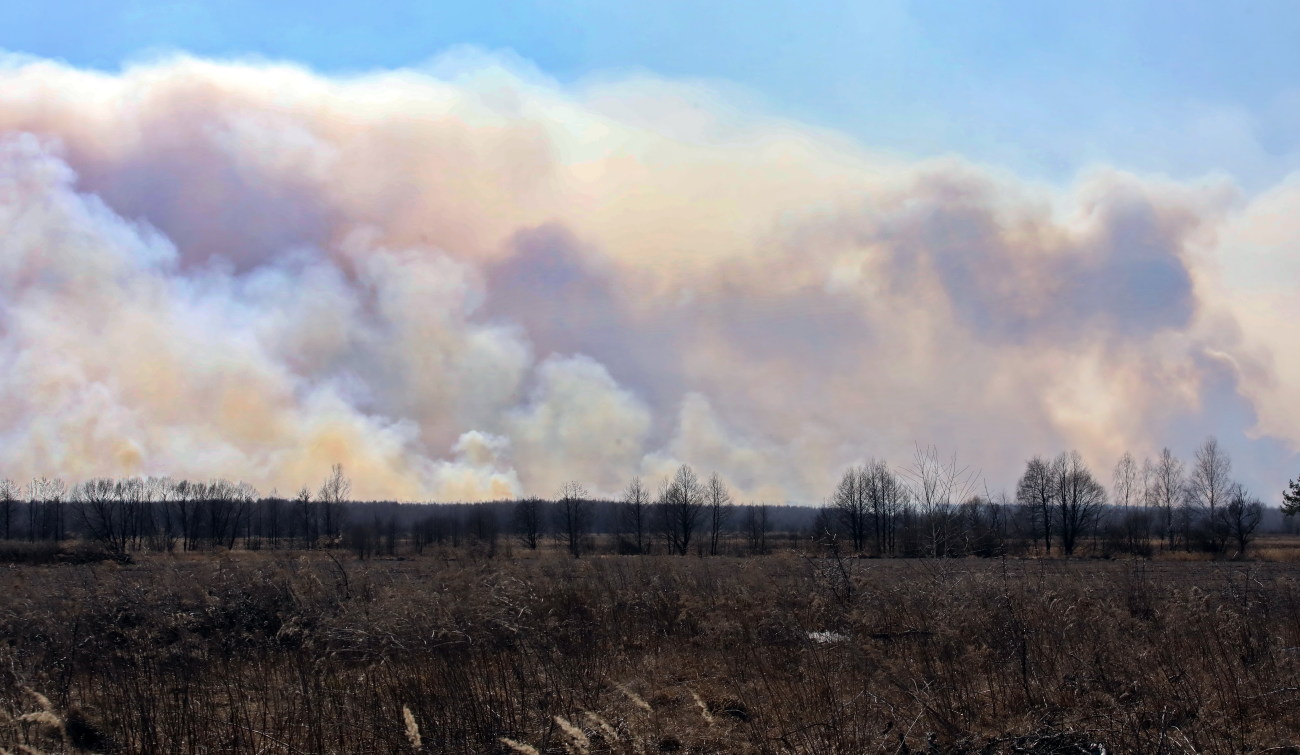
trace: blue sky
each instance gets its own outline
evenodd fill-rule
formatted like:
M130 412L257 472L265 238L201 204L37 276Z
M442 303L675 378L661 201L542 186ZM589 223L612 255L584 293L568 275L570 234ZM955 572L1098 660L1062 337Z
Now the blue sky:
M361 4L306 2L61 1L9 4L0 15L0 48L110 70L125 62L176 49L218 57L251 55L296 61L329 73L418 65L459 44L515 53L561 81L636 72L726 81L746 89L771 112L843 130L874 148L915 156L954 152L1041 179L1064 182L1089 165L1105 163L1184 179L1225 172L1248 189L1261 189L1300 166L1300 87L1293 76L1300 64L1300 2L1045 2L998 0L983 3L901 2L809 4L792 0L698 2L614 3L579 0L419 3L390 0Z

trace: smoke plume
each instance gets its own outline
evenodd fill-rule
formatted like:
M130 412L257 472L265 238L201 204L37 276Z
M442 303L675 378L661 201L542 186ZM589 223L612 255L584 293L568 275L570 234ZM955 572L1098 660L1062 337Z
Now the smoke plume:
M1289 338L1299 317L1300 184L1294 181L1249 198L1224 179L1182 184L1098 166L1067 187L1039 185L956 158L911 162L875 153L839 135L734 107L703 86L644 78L566 87L482 58L470 65L330 78L288 65L172 58L105 74L32 59L0 66L0 475L219 475L290 493L342 462L360 498L472 500L554 492L569 478L609 495L635 474L656 478L683 461L723 475L744 499L819 501L844 466L874 456L905 465L917 444L934 444L986 473L991 487L1009 486L1029 455L1075 448L1103 468L1124 451L1187 450L1214 432L1233 450L1248 481L1270 487L1294 472L1300 441L1300 355Z

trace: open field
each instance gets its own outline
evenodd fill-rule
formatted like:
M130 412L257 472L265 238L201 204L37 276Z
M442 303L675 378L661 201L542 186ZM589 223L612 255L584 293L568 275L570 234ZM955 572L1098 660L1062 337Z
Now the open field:
M936 559L843 560L783 554L749 559L649 557L486 559L442 550L420 559L355 561L316 552L148 556L133 564L10 566L0 573L0 708L6 720L0 738L9 750L194 753L615 752L857 753L944 752L1296 752L1300 742L1300 564L1268 563Z

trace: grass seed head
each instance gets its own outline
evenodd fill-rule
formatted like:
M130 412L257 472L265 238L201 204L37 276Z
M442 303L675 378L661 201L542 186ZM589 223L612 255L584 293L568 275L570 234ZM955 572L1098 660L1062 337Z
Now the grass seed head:
M554 719L558 726L571 741L578 753L585 755L589 750L590 746L590 742L587 736L580 728L561 716L556 715Z
M418 751L421 749L422 741L418 725L409 707L403 706L402 710L406 736L413 750Z
M623 694L637 707L649 713L652 709L651 705L644 699L628 687L622 684L615 684L615 688Z
M596 713L588 711L583 714L584 718L591 727L599 731L604 739L609 743L619 742L620 738L617 732L612 725Z
M715 721L712 714L704 700L693 690L688 690L701 712L702 717L708 725L713 725Z
M54 712L54 707L49 699L42 694L29 687L23 686L23 691L33 698L42 711L49 712Z
M21 722L38 724L58 732L62 732L63 728L63 720L53 713L48 711L37 711L19 716L17 720Z
M521 755L540 755L539 751L532 746L507 737L500 737L499 741L506 746L515 752Z

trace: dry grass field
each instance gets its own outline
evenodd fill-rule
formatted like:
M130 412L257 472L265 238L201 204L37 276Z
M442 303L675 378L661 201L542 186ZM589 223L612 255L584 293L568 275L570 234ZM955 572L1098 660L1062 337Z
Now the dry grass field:
M0 743L8 752L235 753L1192 753L1300 752L1300 565L1262 562L943 559L843 560L786 553L754 558L582 557L486 558L446 549L410 559L358 561L319 552L145 556L132 563L8 566L0 576Z

